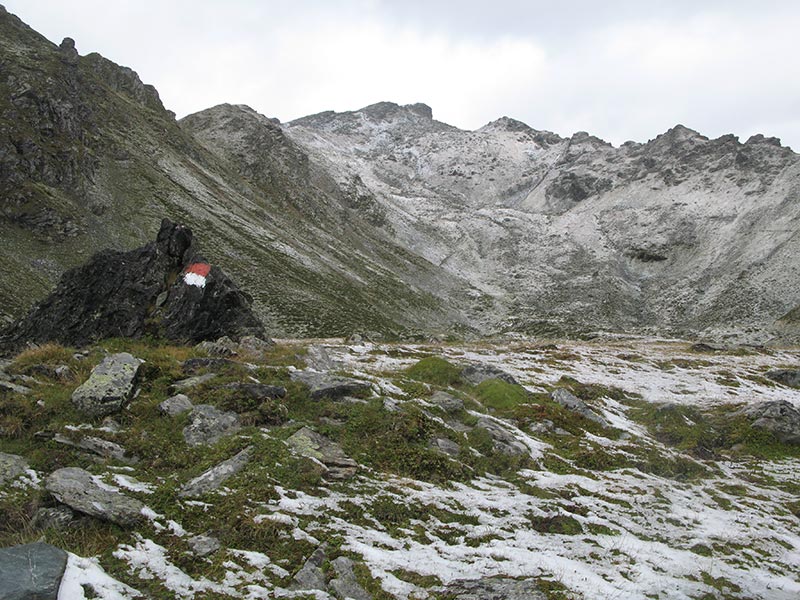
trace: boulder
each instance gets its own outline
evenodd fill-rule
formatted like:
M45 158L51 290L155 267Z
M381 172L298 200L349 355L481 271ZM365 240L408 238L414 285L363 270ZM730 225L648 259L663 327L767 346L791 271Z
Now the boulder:
M514 385L518 385L517 381L513 376L498 368L490 365L482 364L476 364L465 367L461 372L461 378L473 385L477 385L489 379L499 379Z
M72 403L81 411L91 417L98 417L116 413L120 411L133 394L137 375L142 361L128 353L121 353L106 356L101 363L93 369L89 378L72 393Z
M310 345L307 349L307 354L305 358L305 361L309 368L318 371L329 371L333 370L338 366L331 358L324 346L318 345Z
M528 454L530 451L526 445L519 440L509 431L498 422L486 416L479 418L476 428L484 429L492 438L494 449L499 452L512 456L523 455Z
M207 262L196 250L191 229L164 219L155 241L128 252L105 250L92 257L85 265L66 271L54 292L0 335L0 353L14 353L29 343L55 341L67 346L84 347L96 340L111 337L139 338L150 334L181 343L195 343L227 336L237 339L247 336L266 338L263 326L251 309L251 298L240 290L223 271Z
M22 457L17 455L0 452L0 487L22 475L29 467L27 461Z
M787 401L780 400L755 403L740 412L752 420L751 426L757 429L765 430L773 433L777 439L784 443L796 445L800 445L800 410Z
M215 537L207 535L196 535L186 540L196 557L201 558L208 556L218 551L221 547L221 542Z
M210 445L215 443L224 436L237 432L240 428L240 422L238 416L232 412L223 412L210 405L198 405L193 408L189 418L190 422L183 430L183 435L187 444L191 446Z
M444 391L437 391L431 396L430 401L434 405L438 406L448 413L453 413L458 412L464 409L464 404L463 400L459 399Z
M372 596L357 582L353 568L355 563L349 558L341 556L332 561L331 564L336 574L336 578L331 580L330 586L339 598L351 600L372 600Z
M143 520L142 510L146 507L143 503L120 492L107 485L99 483L90 473L82 469L73 467L69 467L56 470L47 478L45 488L60 502L79 512L123 526L131 526Z
M765 376L777 382L790 387L800 388L800 369L775 369L767 372Z
M525 579L515 579L498 576L471 580L456 580L449 583L442 591L442 596L456 600L545 600L549 597L540 590L535 580Z
M173 417L193 409L193 405L189 397L183 394L177 394L165 400L159 404L159 409L162 413Z
M335 479L344 479L352 476L356 471L357 463L346 455L339 445L307 427L303 427L286 440L287 445L300 455L316 460L326 467L326 475Z
M304 384L309 387L312 399L319 400L324 398L333 399L369 392L373 387L367 382L349 378L334 376L328 373L311 370L304 370L290 372L291 379Z
M182 497L197 497L217 489L228 479L240 471L249 461L252 455L254 448L249 446L231 458L213 467L185 484L182 488L179 494Z
M289 585L289 589L295 591L309 591L318 590L326 593L328 588L325 575L322 567L327 559L324 545L314 551L311 556L306 561L301 569L294 575L293 580Z
M551 392L550 396L553 401L565 408L597 423L604 427L609 427L608 422L595 412L585 403L570 392L563 388L557 388Z
M68 559L67 553L57 547L41 542L0 549L0 597L4 600L57 600L60 584L66 568Z

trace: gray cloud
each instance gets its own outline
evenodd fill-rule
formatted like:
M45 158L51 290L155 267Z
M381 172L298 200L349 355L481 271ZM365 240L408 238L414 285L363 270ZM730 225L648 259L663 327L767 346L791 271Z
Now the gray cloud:
M378 101L428 102L439 119L470 130L504 114L564 135L584 129L618 144L628 139L643 141L680 122L713 137L731 132L744 138L756 132L777 136L800 149L800 88L793 41L800 26L800 5L794 2L670 1L641 3L573 1L562 6L538 1L453 2L410 0L292 1L129 1L72 0L69 4L52 0L5 0L7 9L56 42L68 35L75 38L81 53L96 51L135 70L158 88L166 105L182 115L222 102L246 103L265 114L287 120L327 109L350 110Z

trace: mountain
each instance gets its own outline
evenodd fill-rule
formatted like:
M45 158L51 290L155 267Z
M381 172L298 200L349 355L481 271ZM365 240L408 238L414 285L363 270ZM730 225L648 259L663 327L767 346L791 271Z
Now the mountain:
M474 131L463 131L434 120L428 106L380 103L351 113L322 113L286 124L285 131L314 158L339 177L358 176L378 200L400 243L451 273L465 279L492 299L485 323L488 328L543 333L583 333L596 329L680 335L769 339L775 320L800 303L800 289L795 283L800 272L800 157L775 139L755 135L743 144L731 135L712 140L680 125L644 144L629 142L617 148L582 131L567 139L505 117Z
M644 144L629 142L617 148L582 131L566 139L505 116L475 131L465 131L435 120L428 105L382 102L350 113L325 112L282 124L245 106L223 104L177 120L162 104L155 89L142 83L136 73L95 54L80 56L69 38L57 47L4 10L0 14L0 135L0 236L0 305L5 321L17 317L52 288L61 274L103 248L129 250L152 238L164 217L189 225L204 241L205 252L248 291L270 334L277 336L320 336L370 332L394 335L453 332L460 336L514 332L539 335L590 335L598 330L757 342L799 341L800 276L800 159L776 139L754 136L742 144L733 135L711 140L681 125Z

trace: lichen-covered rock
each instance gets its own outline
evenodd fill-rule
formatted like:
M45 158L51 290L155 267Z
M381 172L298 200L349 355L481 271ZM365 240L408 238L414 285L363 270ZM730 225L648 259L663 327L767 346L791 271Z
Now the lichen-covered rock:
M0 487L23 474L29 467L27 461L22 457L17 455L0 452Z
M128 353L121 353L108 356L93 370L89 378L72 393L72 402L79 410L92 417L106 416L120 411L133 394L137 375L142 361Z
M358 583L354 571L354 562L349 558L341 556L333 560L331 564L336 574L336 578L331 580L330 586L339 598L355 600L372 600L372 596Z
M191 229L164 219L155 241L129 252L106 250L95 255L84 265L66 272L53 293L0 336L0 352L10 353L31 342L37 343L53 341L72 346L84 346L95 340L110 337L138 338L150 334L183 343L196 343L228 336L238 339L244 336L266 337L263 326L250 308L251 299L236 286L224 272L208 263L195 249Z
M550 396L552 400L565 408L597 423L605 427L609 426L608 422L595 412L584 402L567 390L563 388L557 388L551 392Z
M35 543L0 549L0 597L4 600L54 600L58 598L59 587L67 565L68 555L63 550L42 542Z
M752 420L751 427L772 432L778 440L787 444L800 445L800 410L787 401L781 400L758 402L744 409L742 413Z
M287 445L300 455L317 460L327 468L326 474L332 478L343 479L352 476L355 472L357 463L346 455L339 445L307 427L303 427L286 440Z
M232 412L224 412L211 405L197 405L192 410L189 423L183 430L183 435L187 444L191 446L210 445L215 443L224 436L232 434L239 430L241 426L238 416Z
M60 502L79 512L123 526L129 526L140 522L143 518L142 510L146 507L141 502L105 485L101 485L88 471L74 467L66 467L53 472L46 480L46 489Z
M185 484L182 488L179 494L182 497L197 497L217 489L228 479L240 471L249 461L252 455L254 448L249 446L231 458L213 467Z

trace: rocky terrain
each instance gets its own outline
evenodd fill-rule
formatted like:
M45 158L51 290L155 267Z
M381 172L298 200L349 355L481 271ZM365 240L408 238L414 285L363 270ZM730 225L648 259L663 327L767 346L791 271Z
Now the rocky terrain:
M793 351L713 348L665 340L628 338L582 343L515 342L448 345L345 343L340 340L284 341L259 349L225 340L188 347L119 338L78 350L50 344L28 350L2 365L0 380L0 596L16 585L60 590L58 598L354 598L359 599L618 598L789 599L800 595L800 492L796 475L800 462L800 353Z
M207 258L230 274L254 297L254 309L270 331L288 336L371 334L401 338L416 335L478 336L513 331L529 334L587 336L601 330L761 343L796 343L800 338L798 271L799 156L772 137L754 136L743 144L731 135L712 140L680 125L646 143L630 142L616 148L582 131L566 139L505 117L470 132L437 121L426 104L400 106L387 101L348 113L324 112L283 125L242 105L220 105L176 121L152 87L142 83L135 72L95 54L80 56L72 39L54 45L8 13L0 9L0 236L0 317L10 322L49 292L64 272L104 248L126 251L151 240L164 216L203 233Z

